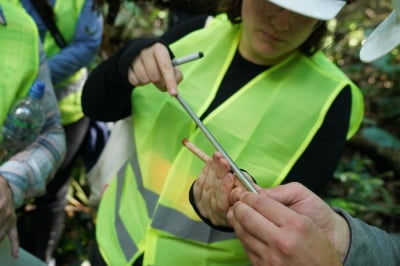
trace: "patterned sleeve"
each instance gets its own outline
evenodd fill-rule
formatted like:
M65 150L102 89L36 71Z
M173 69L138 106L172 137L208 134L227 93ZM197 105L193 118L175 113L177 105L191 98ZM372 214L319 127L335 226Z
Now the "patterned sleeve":
M0 175L4 177L9 183L12 190L15 207L22 205L26 199L40 195L44 193L46 184L53 176L64 158L66 147L64 132L60 122L60 116L50 77L48 66L45 60L45 56L40 46L40 68L37 80L45 81L45 94L42 103L46 116L46 121L39 137L29 147L13 156L6 162L0 166Z

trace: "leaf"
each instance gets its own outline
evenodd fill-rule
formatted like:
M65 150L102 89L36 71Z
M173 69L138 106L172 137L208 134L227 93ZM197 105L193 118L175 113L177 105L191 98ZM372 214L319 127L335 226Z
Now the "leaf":
M369 141L381 147L396 148L400 149L400 140L394 136L390 133L381 128L375 127L369 127L362 129L361 134L361 135Z

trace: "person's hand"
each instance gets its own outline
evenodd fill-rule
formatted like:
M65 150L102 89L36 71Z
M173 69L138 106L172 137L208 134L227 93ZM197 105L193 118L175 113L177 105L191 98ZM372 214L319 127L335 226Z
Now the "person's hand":
M202 216L210 220L213 225L218 226L229 226L226 215L231 205L229 202L229 196L233 188L237 187L241 185L230 171L230 167L228 161L219 152L215 152L212 157L207 160L206 163L194 185L193 192L195 203Z
M228 219L242 243L250 259L254 265L341 265L340 259L344 259L347 253L349 242L349 230L346 220L337 214L321 199L302 185L296 182L269 189L259 190L259 194L248 192L238 188L234 190L230 196L232 202L236 202L228 213Z
M168 91L169 94L175 96L177 93L177 85L182 79L182 73L177 67L173 67L170 55L168 50L162 43L157 43L147 48L143 49L133 62L128 72L128 81L134 86L140 86L152 83L162 91Z
M229 196L233 188L244 188L237 178L236 179L230 169L230 165L220 152L215 152L211 158L193 143L187 139L183 139L182 144L190 151L205 163L203 169L193 186L193 193L194 203L196 206L202 217L207 218L215 226L228 226L229 224L226 217L227 211L231 205ZM246 173L243 174L251 181L251 177Z
M11 253L14 257L18 257L18 251L19 245L17 229L16 224L17 219L16 216L12 197L12 193L8 183L3 177L0 177L0 241L3 241L6 235L9 239L11 244Z

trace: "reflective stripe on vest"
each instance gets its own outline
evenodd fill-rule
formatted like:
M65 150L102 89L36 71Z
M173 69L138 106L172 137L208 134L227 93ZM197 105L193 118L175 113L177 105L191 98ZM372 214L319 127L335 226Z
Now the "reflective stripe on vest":
M121 169L120 173L118 174L117 183L118 183L117 188L117 193L115 213L116 220L115 221L115 226L117 234L118 239L126 260L129 261L137 251L138 249L133 241L130 237L128 231L123 222L121 217L118 212L120 208L121 200L122 195L123 181L125 174Z
M0 127L3 123L6 115L12 104L16 101L26 96L27 92L37 76L39 68L39 39L36 28L36 26L31 17L27 15L23 8L16 3L12 4L7 0L1 0L0 5L4 15L7 25L0 25L0 53L1 63L0 88Z
M136 194L140 194L142 198L146 201L147 206L146 210L138 215L142 217L148 217L148 213L153 213L155 209L155 204L159 198L158 195L147 189L143 185L141 181L141 176L139 172L132 169L139 169L137 158L135 153L132 159L123 166L114 180L116 192L115 205L115 217L114 226L116 235L111 238L105 236L112 231L106 230L96 231L101 253L109 265L130 265L141 254L134 254L140 249L129 235L129 226L120 215L124 212L121 205L123 190L129 184L136 183L137 189ZM163 227L167 231L178 236L200 242L207 243L211 243L235 238L234 233L226 233L217 231L209 238L209 233L210 227L200 221L194 221L186 217L172 208L167 208L163 206L159 206L158 215L167 217L173 215L175 223L164 224L160 223L164 218L159 219L155 218L156 223L151 225L154 227ZM189 226L192 230L183 234L180 228ZM110 240L115 236L118 240L119 245L116 245ZM110 252L120 255L110 258L106 255ZM127 171L134 171L136 175L127 175ZM99 219L97 226L102 227L102 219ZM132 182L124 183L127 178L132 178ZM133 195L130 191L126 195ZM105 207L101 203L100 208Z
M119 250L124 249L116 236L128 232L137 252L131 251L123 254L134 254L133 259L145 252L144 265L248 265L249 261L240 243L232 234L216 231L201 222L190 205L187 194L191 185L205 164L181 146L181 139L188 138L209 154L215 150L191 120L175 99L149 85L134 89L132 97L134 136L136 149L134 159L120 174L124 173L122 190L118 190L116 181L112 182L102 198L98 215L97 236L102 254L110 264L131 263ZM284 61L268 69L251 80L204 119L206 125L240 167L249 171L261 186L270 187L281 182L307 147L323 122L326 114L335 98L345 86L350 85L354 97L349 135L360 125L362 114L362 103L359 90L342 72L321 53L308 57L295 53ZM180 66L185 78L179 86L180 93L199 117L208 108L237 49L240 31L240 27L232 25L225 20L216 19L210 27L194 32L171 46L177 57L202 50L206 56L200 60ZM110 214L119 213L123 228L112 228L115 224ZM143 190L154 194L149 204ZM214 35L213 42L204 42ZM316 87L308 87L311 82ZM305 78L310 83L304 84Z
M78 120L84 116L81 106L81 91L87 73L86 68L82 68L64 80L56 84L53 84L55 89L61 114L61 121L63 125L72 123ZM76 25L81 13L85 0L70 0L66 1L60 0L55 0L54 9L56 23L59 29L67 43L70 43L73 39L75 33ZM48 58L50 58L59 52L60 48L57 44L49 31L47 31L44 40L44 49ZM59 90L62 91L60 94Z

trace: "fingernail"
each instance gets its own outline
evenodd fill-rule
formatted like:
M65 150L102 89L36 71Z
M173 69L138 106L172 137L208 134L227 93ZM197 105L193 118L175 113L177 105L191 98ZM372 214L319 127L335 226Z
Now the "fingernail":
M168 90L170 95L172 96L176 96L177 94L177 88L171 88Z

